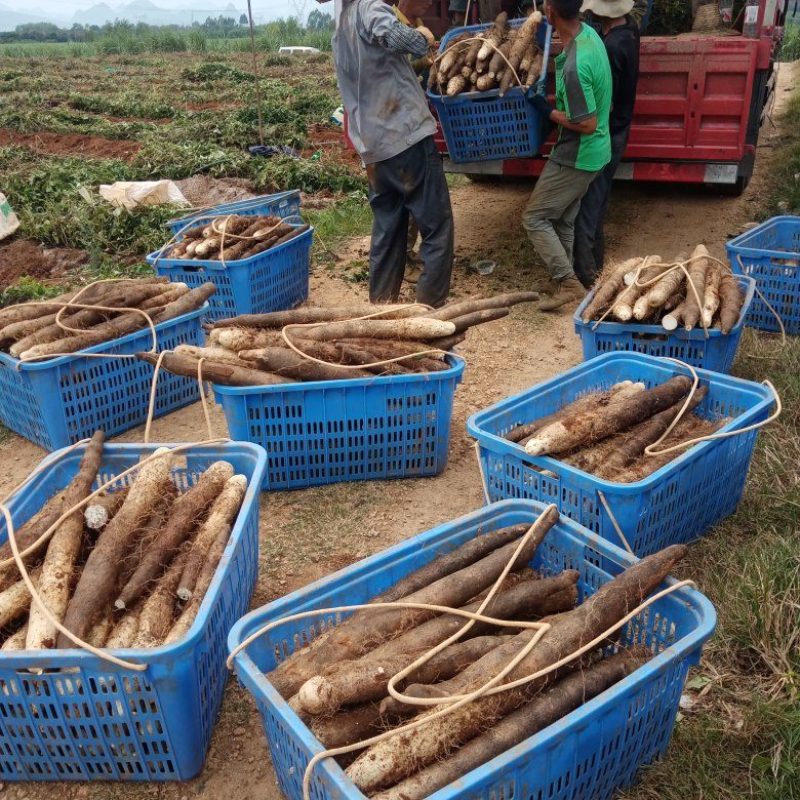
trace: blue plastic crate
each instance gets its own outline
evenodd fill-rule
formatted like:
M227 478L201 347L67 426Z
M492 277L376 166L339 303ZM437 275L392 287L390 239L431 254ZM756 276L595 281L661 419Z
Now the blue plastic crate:
M800 216L777 216L729 241L726 245L727 254L734 272L754 278L760 291L781 317L787 334L800 334ZM774 314L757 294L750 308L746 321L748 326L767 331L778 332L780 328Z
M159 251L149 254L146 259L153 267L157 275L166 277L172 282L183 282L193 288L211 280L217 289L210 299L206 313L206 319L217 320L244 314L263 313L289 309L305 301L308 296L313 227L302 234L278 246L244 259L224 262L212 260L173 259L159 256Z
M628 484L615 483L595 477L551 457L532 457L522 447L501 437L513 427L550 414L584 394L605 389L622 380L642 381L649 387L662 383L676 374L688 374L687 370L663 359L634 353L611 353L594 358L554 378L470 416L466 429L479 443L481 460L490 499L523 498L556 503L561 512L613 543L622 544L597 493L601 490L633 551L641 558L671 544L692 541L735 510L743 491L758 431L702 443L683 452L675 459L642 480ZM708 418L733 417L721 430L736 430L767 418L774 401L771 391L763 385L704 370L696 370L703 384L710 390L696 412Z
M1 652L0 657L0 781L161 781L190 779L201 770L227 679L225 638L232 624L247 610L257 577L259 489L266 459L263 449L248 444L197 445L182 456L186 463L172 472L178 489L184 492L214 460L225 459L250 482L225 552L193 625L182 641L150 649L129 649L113 651L124 659L148 665L144 672L121 668L79 649ZM43 469L12 497L9 505L16 528L36 513L45 501L63 489L77 472L83 448L51 454L42 463ZM161 445L106 444L97 486L130 467ZM4 523L0 529L0 542L7 539ZM120 480L120 487L132 482L133 475Z
M738 347L747 313L754 296L755 281L742 275L738 280L745 296L740 317L733 329L725 336L717 329L709 330L707 338L703 328L696 328L690 331L679 329L668 333L660 324L623 323L604 321L598 325L594 322L585 323L581 318L584 310L594 296L594 292L590 293L580 305L573 317L576 332L581 338L584 361L604 353L621 351L642 353L655 356L675 358L697 367L724 373L730 372Z
M79 355L59 357L45 361L24 363L4 353L0 353L0 423L47 450L54 450L91 436L98 429L103 429L109 438L146 422L154 367L134 359L94 358ZM198 381L164 372L160 372L155 400L155 417L162 416L199 399ZM205 312L205 307L156 326L158 351L172 349L183 343L200 346L204 343L201 319ZM147 328L87 349L86 353L131 354L152 349L152 333Z
M557 800L604 800L633 780L639 768L666 753L688 669L699 661L703 645L714 631L717 616L711 603L695 589L682 588L654 603L625 628L620 641L648 645L654 657L634 673L552 725L432 795L436 800L518 798ZM518 500L498 503L414 537L248 614L233 627L228 638L229 651L265 624L292 614L313 609L366 602L411 572L474 537L501 527L533 522L544 504ZM339 619L331 615L287 623L260 637L234 659L237 676L254 697L261 714L279 787L289 800L302 799L302 776L311 757L324 749L264 676L277 662ZM539 547L531 566L549 575L571 568L580 572L578 588L583 599L635 561L632 557L563 516ZM330 758L316 767L311 792L314 800L364 799L339 766Z
M468 92L449 97L428 91L428 97L436 112L446 144L449 158L456 163L487 161L526 157L537 155L544 139L544 119L531 103L529 97L531 93L544 91L552 32L551 27L544 19L538 30L539 43L544 55L541 76L535 87L527 91L520 87L513 87L501 98L498 89L481 92ZM480 33L491 25L481 24L450 29L441 40L440 53L453 37L465 32ZM511 20L511 26L518 27L525 20Z
M268 466L263 485L264 490L293 489L344 481L434 476L443 469L447 461L453 398L464 369L463 359L448 355L450 369L439 372L251 387L214 386L215 395L225 414L231 439L261 444L268 453Z
M272 215L284 218L299 217L301 207L300 190L291 190L269 195L263 195L244 200L235 201L196 211L168 222L167 226L173 234L177 234L195 220L201 221L217 216L232 214L252 216L257 215Z

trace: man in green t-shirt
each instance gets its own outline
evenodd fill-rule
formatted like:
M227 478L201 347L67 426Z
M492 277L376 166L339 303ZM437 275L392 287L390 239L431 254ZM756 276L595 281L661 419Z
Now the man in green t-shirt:
M582 0L546 0L545 11L562 44L562 51L556 58L556 109L551 108L544 96L536 95L532 101L548 119L559 126L559 136L523 214L523 225L539 256L544 260L551 279L544 291L550 295L539 304L540 310L552 311L582 298L586 292L574 274L572 256L575 220L582 198L595 176L610 160L609 116L612 93L611 71L605 47L599 35L579 18Z

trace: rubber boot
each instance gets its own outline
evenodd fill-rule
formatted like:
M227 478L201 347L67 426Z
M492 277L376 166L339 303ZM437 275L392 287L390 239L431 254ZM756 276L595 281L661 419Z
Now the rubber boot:
M538 310L548 312L557 310L568 304L577 303L585 297L586 291L574 274L558 282L558 291L539 303Z

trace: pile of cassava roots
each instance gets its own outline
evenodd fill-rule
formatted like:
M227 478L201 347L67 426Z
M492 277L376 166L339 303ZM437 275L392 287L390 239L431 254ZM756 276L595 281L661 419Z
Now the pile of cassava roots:
M445 716L427 721L416 729L393 735L357 753L338 757L348 776L365 795L382 800L420 800L555 722L636 670L653 655L647 649L621 647L614 655L602 647L524 685L472 701ZM387 691L389 679L462 629L468 621L462 617L428 610L386 609L372 612L363 609L289 657L266 676L324 746L329 749L356 743L441 710L442 705L424 708L390 697ZM541 620L552 626L501 683L508 683L548 668L605 632L648 598L687 551L683 545L672 546L633 565L577 605L579 573L575 569L544 577L527 568L537 548L560 516L553 506L542 514L503 583L482 614L509 622ZM475 612L515 553L528 524L484 532L404 578L372 601L431 604ZM479 622L417 669L395 687L414 698L437 698L471 693L492 679L530 642L536 631Z
M685 270L663 262L659 256L630 259L617 266L607 268L597 281L593 297L582 313L582 320L587 323L603 318L609 322L661 324L665 330L672 331L682 326L687 332L697 327L718 328L724 334L728 334L737 323L741 314L744 296L738 281L729 268L707 258L709 251L702 245L697 245Z
M643 479L680 455L681 451L648 455L644 451L667 433L685 404L694 384L688 376L679 375L649 389L641 382L623 381L612 386L607 390L588 393L550 415L517 425L506 433L503 437L522 446L528 454L536 456L548 455L602 479L622 483L629 483ZM706 386L699 385L694 391L684 413L656 450L663 450L695 438L712 434L728 422L727 418L710 420L693 413L709 392Z
M45 301L13 305L0 309L0 349L21 360L40 360L73 353L119 338L148 326L148 319L157 325L200 308L216 290L212 282L193 289L182 283L169 283L166 278L150 277L137 279L122 279L90 285L77 296L80 290L74 290ZM74 301L75 306L64 306Z
M60 522L51 536L22 558L44 605L58 622L89 645L106 648L151 647L180 640L192 626L227 543L247 489L247 480L224 461L213 462L189 489L180 494L172 477L170 450L160 449L155 457L140 466L128 487L95 496ZM76 647L47 617L33 601L14 561L0 570L0 631L3 637L2 651ZM48 500L36 514L14 532L20 555L37 542L68 510L90 497L102 463L104 438L99 430L87 445L77 473L65 489ZM0 561L13 557L7 541L0 549Z
M179 241L165 248L161 256L172 259L206 260L232 262L246 259L292 240L309 229L308 225L288 224L278 217L270 215L229 215L218 217L186 229L180 235Z
M421 306L396 306L384 305L320 308L309 307L286 311L241 316L216 322L210 331L206 348L182 345L163 357L162 367L176 374L197 378L201 358L202 377L214 383L236 386L255 386L407 374L448 370L450 366L445 359L446 352L463 340L468 328L505 317L513 305L538 299L536 292L517 292L476 300L456 302L428 312ZM141 359L155 364L157 356L149 353L139 353ZM303 355L290 348L284 334ZM369 319L358 318L380 314Z
M434 92L454 96L462 92L485 91L499 88L501 97L512 87L521 86L525 89L531 88L542 75L543 55L537 46L536 33L543 16L536 10L518 27L509 26L506 12L501 12L490 27L482 33L466 32L452 38L430 69L428 89Z

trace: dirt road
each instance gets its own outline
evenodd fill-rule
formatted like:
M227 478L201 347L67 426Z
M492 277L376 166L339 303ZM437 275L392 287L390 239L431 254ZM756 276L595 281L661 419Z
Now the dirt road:
M525 305L501 321L473 330L460 351L469 365L456 396L448 466L441 476L432 479L337 485L304 491L262 496L260 577L252 606L259 605L418 532L479 507L482 496L472 443L464 431L470 413L580 362L581 354L569 314L546 316ZM647 254L676 255L704 241L716 256L724 256L723 242L751 219L763 189L762 178L779 135L769 124L763 132L755 179L743 197L734 199L702 188L615 184L607 230L607 255L616 260ZM197 779L185 785L66 785L57 789L41 784L6 786L0 797L38 800L53 796L99 800L147 797L177 799L234 797L238 800L277 800L280 796L269 762L265 740L255 707L243 690L230 682L205 769ZM524 288L541 276L517 222L531 186L467 184L453 190L459 263L454 280L454 293L458 298L512 288ZM43 451L12 435L0 448L0 492L3 496L39 462ZM339 267L314 272L310 301L324 304L365 298L365 286L343 281ZM152 439L163 441L199 440L204 434L201 411L197 405L156 422ZM488 253L498 260L497 270L487 279L466 272L465 265ZM784 65L779 82L777 112L800 73L796 65ZM216 432L225 434L224 420L218 409L212 411ZM367 243L356 240L347 252L357 258ZM127 441L141 440L140 429L120 438Z

